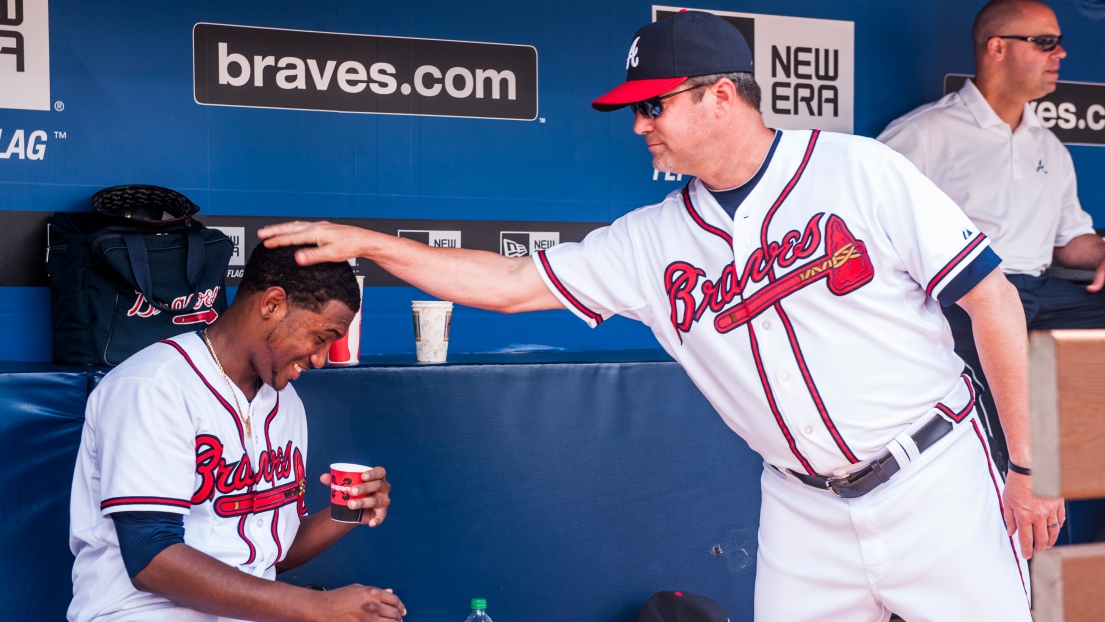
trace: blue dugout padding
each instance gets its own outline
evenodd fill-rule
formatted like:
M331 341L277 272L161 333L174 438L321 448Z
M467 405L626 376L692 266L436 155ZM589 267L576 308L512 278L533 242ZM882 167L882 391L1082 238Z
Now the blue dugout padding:
M460 357L465 363L430 366L376 364L308 372L295 385L306 405L309 419L308 510L326 511L329 493L316 479L334 461L358 461L388 468L393 504L383 526L358 529L311 563L280 576L283 581L334 588L354 582L393 588L409 608L409 622L465 619L469 598L486 597L494 619L559 622L566 619L631 622L648 596L659 590L679 589L704 594L723 604L734 622L751 619L762 460L725 426L678 365L659 353L637 353L639 361L587 362L580 355ZM93 376L83 372L27 373L0 373L0 442L12 466L3 472L2 483L11 500L1 524L0 601L9 620L61 620L71 597L71 556L67 549L68 493L83 420L83 403Z
M68 547L69 501L74 466L84 419L84 406L89 389L90 375L81 371L52 371L43 367L21 373L0 370L0 453L7 461L0 478L7 501L0 522L0 541L5 543L0 549L0 601L3 605L3 617L14 621L63 620L72 594L71 572L73 559Z
M654 591L679 589L707 595L723 604L733 622L751 620L758 526L760 458L725 426L678 365L656 350L612 353L557 353L454 357L456 363L426 367L383 358L355 367L308 371L295 385L309 412L308 510L326 511L328 492L316 479L334 461L355 461L387 467L394 503L380 528L359 528L311 563L280 576L280 580L333 588L355 582L393 588L409 607L408 621L462 620L470 597L487 597L495 619L558 622L566 619L633 622L640 606ZM0 603L5 621L62 620L71 597L68 498L87 394L101 376L93 370L0 364L0 451L9 458L0 480L9 500L0 524ZM1071 502L1060 544L1100 541L1105 501Z

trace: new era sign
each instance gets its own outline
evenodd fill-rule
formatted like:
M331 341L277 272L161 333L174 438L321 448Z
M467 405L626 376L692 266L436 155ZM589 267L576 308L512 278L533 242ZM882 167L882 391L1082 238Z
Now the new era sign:
M445 248L461 248L461 231L410 230L398 230L398 237L414 240L432 247Z
M500 232L500 254L507 257L521 257L534 254L542 250L546 250L559 244L560 232Z
M754 76L762 91L761 111L767 127L787 129L818 129L848 133L853 133L854 101L854 23L849 21L817 19L699 9L693 9L712 13L731 23L742 33L753 54ZM654 6L654 21L679 13L681 8Z

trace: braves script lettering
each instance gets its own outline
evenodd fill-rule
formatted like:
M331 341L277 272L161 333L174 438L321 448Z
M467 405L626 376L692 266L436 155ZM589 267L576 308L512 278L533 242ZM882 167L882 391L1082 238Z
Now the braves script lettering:
M763 281L774 266L788 268L800 260L810 257L819 248L822 238L820 225L824 212L811 217L802 232L793 229L782 236L782 240L754 250L745 264L743 271L738 275L735 262L728 263L716 281L699 282L707 276L705 270L683 261L674 262L667 267L664 277L671 313L671 321L681 339L708 310L716 312L715 329L722 334L744 324L784 298L822 278L828 278L830 291L837 295L844 295L869 282L873 276L873 269L863 242L854 238L840 217L831 214L825 226L826 253L798 267L730 307L734 299L742 295L749 284Z
M302 457L298 448L293 448L290 440L285 447L260 452L258 470L253 469L248 454L244 454L239 461L228 463L223 456L224 446L217 437L210 435L197 435L196 440L196 472L200 479L200 484L191 500L194 505L213 499L216 493L227 494L247 489L263 481L272 483L292 476L293 460L302 463Z

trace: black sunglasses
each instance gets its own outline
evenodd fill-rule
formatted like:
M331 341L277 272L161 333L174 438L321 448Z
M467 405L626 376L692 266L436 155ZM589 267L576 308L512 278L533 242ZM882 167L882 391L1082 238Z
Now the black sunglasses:
M701 84L695 86L662 96L658 96L630 104L630 108L636 113L648 119L655 119L662 113L663 109L662 101L688 91L709 85L705 84Z
M1034 43L1039 50L1047 52L1051 51L1061 43L1062 35L1017 36L1011 35L995 35L994 37L1005 39L1014 39Z

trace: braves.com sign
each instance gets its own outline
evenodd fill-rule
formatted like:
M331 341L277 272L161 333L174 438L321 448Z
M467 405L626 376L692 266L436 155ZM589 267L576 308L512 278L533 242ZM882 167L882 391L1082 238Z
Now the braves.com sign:
M818 129L848 133L853 133L854 96L854 22L694 9L713 13L737 27L748 43L753 55L754 76L762 91L761 112L768 127L787 129ZM668 17L680 11L682 7L653 6L653 21Z
M199 23L193 29L194 61L194 98L201 104L329 111L531 120L537 118L537 52L533 46L304 31Z
M1038 100L1029 103L1043 126L1049 128L1064 144L1098 146L1105 146L1105 84L1062 81L1058 81L1055 91ZM960 90L969 76L961 74L949 74L945 77L944 88L945 94Z
M49 21L47 0L0 0L0 108L39 110L50 110L50 101Z

